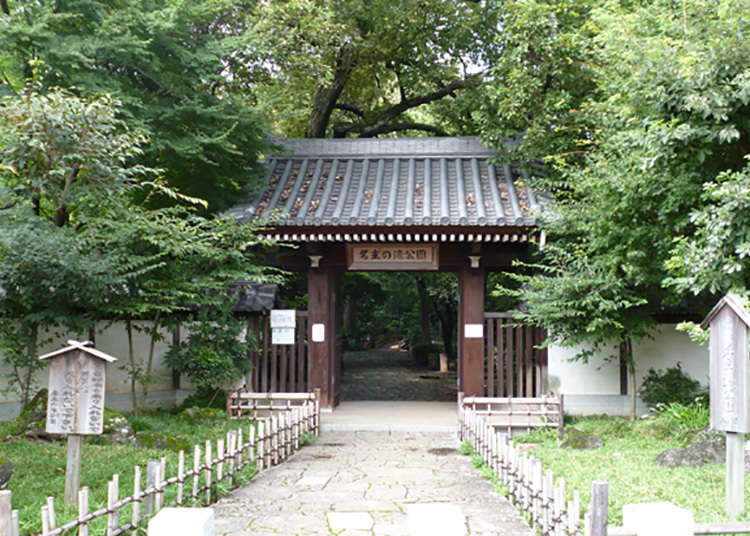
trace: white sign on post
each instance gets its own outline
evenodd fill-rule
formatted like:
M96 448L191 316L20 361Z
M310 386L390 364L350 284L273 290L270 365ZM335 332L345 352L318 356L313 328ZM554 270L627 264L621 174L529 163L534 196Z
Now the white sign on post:
M750 386L750 367L748 363L748 330L750 326L750 313L745 307L741 297L733 294L728 294L715 305L702 324L703 329L710 327L709 351L710 355L710 407L711 427L726 432L726 510L730 518L736 518L744 509L744 434L750 432L750 408L747 403Z
M272 334L272 344L277 345L293 345L295 342L296 310L287 310L273 309L270 315L270 322Z
M46 429L48 433L67 434L68 447L66 469L66 479L64 501L66 505L74 504L79 491L82 442L82 435L101 434L103 430L103 422L105 387L105 368L107 363L113 362L117 359L93 348L90 342L82 343L68 339L68 347L40 356L39 360L50 360L49 384Z

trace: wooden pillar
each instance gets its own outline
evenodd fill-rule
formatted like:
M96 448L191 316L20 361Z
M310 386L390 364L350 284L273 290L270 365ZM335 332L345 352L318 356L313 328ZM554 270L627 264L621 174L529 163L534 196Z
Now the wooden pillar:
M463 391L466 396L484 396L484 345L485 341L484 326L485 286L485 273L484 268L466 268L459 273L458 351L459 355L459 391Z
M337 323L337 311L339 274L337 270L324 266L310 268L308 272L308 312L309 316L308 329L308 344L309 358L308 381L310 389L320 388L321 394L321 408L333 408L338 401L340 361L340 355L337 343L338 328Z

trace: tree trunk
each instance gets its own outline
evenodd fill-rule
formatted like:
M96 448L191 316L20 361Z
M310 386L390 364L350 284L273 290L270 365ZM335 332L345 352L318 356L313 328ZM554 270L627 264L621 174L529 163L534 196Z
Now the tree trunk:
M25 408L31 397L32 376L38 356L37 355L38 325L35 324L30 328L28 342L28 360L24 382L21 386L21 407Z
M430 316L430 302L423 276L415 276L415 280L418 292L420 303L420 323L422 343L431 343Z
M448 306L442 308L435 303L435 310L439 320L440 324L441 337L443 341L444 351L450 361L455 362L457 358L455 350L453 346L453 335L455 327L455 321L457 314L457 312Z
M352 45L346 44L339 50L336 69L332 83L328 87L320 86L316 92L312 109L305 132L305 138L321 138L325 137L332 112L354 66Z
M626 335L620 343L619 348L619 353L620 361L627 364L630 386L629 390L630 394L630 409L629 418L634 421L636 414L636 403L637 399L636 382L636 372L632 348L632 339Z
M160 316L161 312L157 312L154 319L151 332L150 343L148 358L146 367L142 382L142 386L141 405L145 405L147 401L147 397L149 390L149 385L151 381L151 377L155 352L155 346L158 335L158 331L160 324Z
M130 370L131 394L131 400L133 408L133 414L137 415L138 411L136 387L137 381L137 370L135 360L132 327L132 323L131 319L126 319L126 329L128 341L128 354Z

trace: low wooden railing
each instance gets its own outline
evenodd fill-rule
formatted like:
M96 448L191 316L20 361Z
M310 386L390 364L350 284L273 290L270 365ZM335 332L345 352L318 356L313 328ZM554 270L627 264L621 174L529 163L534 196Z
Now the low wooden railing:
M216 499L211 487L221 482L233 486L236 473L252 462L259 471L284 461L301 447L301 437L307 434L319 435L319 401L315 394L303 394L309 397L301 404L289 404L284 410L248 423L246 436L241 425L227 432L226 437L217 439L215 446L208 440L203 447L197 444L193 448L193 468L185 470L185 451L178 452L177 474L168 478L166 474L167 457L148 462L145 486L142 488L142 470L140 466L134 467L133 494L119 498L119 475L115 474L108 484L107 506L93 511L89 510L89 487L83 487L78 494L78 518L59 526L56 522L55 497L47 497L47 504L41 507L42 533L37 536L56 536L78 527L80 536L88 536L90 523L97 518L107 517L106 536L116 536L137 528L163 507L165 493L169 488L177 492L172 503L181 506L188 501L189 505L210 504ZM12 509L11 491L0 491L0 536L20 536L18 511ZM130 520L123 523L120 512L126 505L131 505ZM294 395L270 393L276 401ZM299 398L293 396L291 400L297 402Z
M564 421L563 396L546 396L530 398L484 397L464 397L462 392L458 394L458 403L459 417L464 408L470 408L475 414L486 417L494 427L503 430L510 436L517 430L522 430L527 433L533 429L545 427L556 428L560 437L563 432Z
M509 500L520 510L528 513L530 524L544 536L580 536L584 534L592 536L605 536L607 513L607 483L595 483L592 495L592 507L582 519L579 492L574 490L572 500L567 500L565 479L559 478L555 481L552 471L544 471L540 460L520 451L512 442L509 435L499 431L491 421L487 412L480 412L472 404L466 405L466 398L459 414L459 436L463 440L471 442L475 451L492 470L501 484L507 488ZM604 518L604 529L598 520ZM592 515L599 528L593 526Z

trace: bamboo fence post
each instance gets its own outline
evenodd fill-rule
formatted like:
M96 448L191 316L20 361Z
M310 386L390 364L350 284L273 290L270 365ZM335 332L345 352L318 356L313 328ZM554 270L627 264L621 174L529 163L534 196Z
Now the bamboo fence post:
M48 536L50 531L49 520L48 508L46 505L41 507L41 512L42 532L42 536Z
M238 470L243 467L243 457L245 446L243 434L241 425L239 426L236 432L237 434L237 445L238 447L236 453L236 465Z
M193 502L197 502L198 498L199 476L200 472L200 458L201 454L200 450L200 446L196 444L194 447L193 472L193 484L191 496Z
M270 421L264 420L259 423L259 434L258 438L260 470L262 470L270 467L270 450L268 447L269 440L268 439L270 425Z
M591 512L586 512L583 517L583 536L592 536L591 517Z
M276 415L272 415L270 422L270 428L271 458L271 462L274 466L278 464L278 456L279 452L278 445L278 420Z
M84 487L78 491L78 500L79 520L80 524L79 529L79 536L89 536L89 531L88 523L85 519L88 513L89 503L89 487Z
M134 471L133 497L133 501L131 523L135 528L140 524L141 505L141 470L140 466L135 466Z
M218 460L216 479L217 483L221 481L223 477L223 468L224 446L224 439L217 439L217 462Z
M178 454L178 468L177 497L176 499L177 505L182 505L183 501L183 490L185 473L184 468L185 457L184 454L184 450L180 450Z
M11 536L20 536L19 514L18 510L11 510Z
M155 513L158 513L161 509L163 504L164 490L165 487L163 483L165 482L166 478L166 457L162 457L159 462L156 499L156 508Z
M148 519L151 515L155 514L156 494L156 489L160 464L158 460L149 460L147 466L146 484L144 492L145 495L143 511L144 517Z
M236 437L236 431L230 429L227 433L227 445L228 467L228 482L230 486L233 485L234 479L235 464L234 461Z
M556 489L557 494L555 502L555 514L557 519L556 526L556 535L562 536L565 530L565 525L563 521L563 517L565 510L566 493L565 488L565 481L562 477L558 479L558 486Z
M13 536L12 511L12 494L10 490L0 490L0 536Z
M248 436L249 450L249 461L256 464L256 470L258 470L258 466L257 462L255 446L255 427L251 425L248 431L249 437Z
M107 536L112 536L119 525L119 519L118 512L114 509L115 505L118 501L119 495L119 475L115 474L112 479L108 484L107 507Z
M552 493L554 481L552 470L547 470L543 482L542 497L544 512L542 531L543 534L548 534L551 530L552 509L553 500Z
M208 439L205 444L205 476L206 496L206 500L205 504L211 504L211 480L212 462L211 447L211 443Z
M48 519L50 527L50 530L54 530L56 527L56 518L54 502L54 496L47 496Z
M301 410L298 408L294 410L295 412L294 416L295 424L295 450L299 450L300 446L300 438L301 434L300 432L301 428L301 424L300 420L301 416Z
M574 489L573 494L573 499L568 502L568 533L572 535L578 533L580 518L580 499L578 491Z

